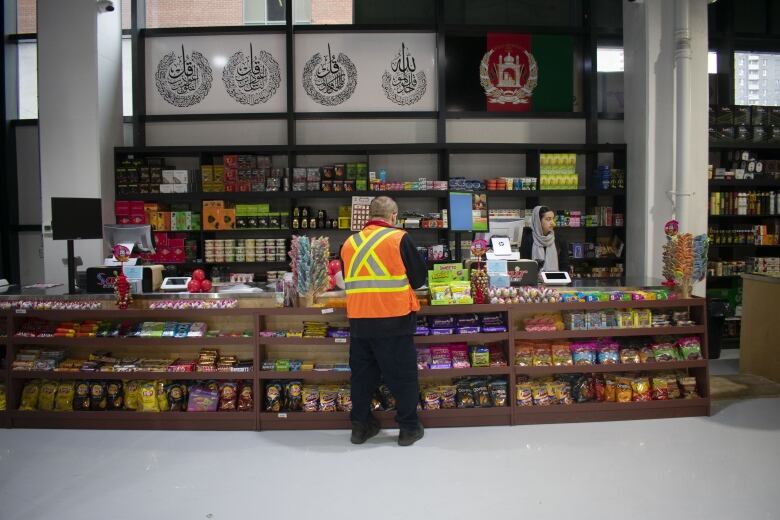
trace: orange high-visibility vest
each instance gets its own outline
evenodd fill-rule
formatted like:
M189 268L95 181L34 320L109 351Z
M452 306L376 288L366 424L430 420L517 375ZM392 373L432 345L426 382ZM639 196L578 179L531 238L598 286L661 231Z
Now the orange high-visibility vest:
M352 318L381 318L403 316L420 309L418 300L408 280L405 267L400 252L400 243L406 233L402 230L374 225L369 225L359 233L353 235L347 240L342 248L347 307L347 317Z

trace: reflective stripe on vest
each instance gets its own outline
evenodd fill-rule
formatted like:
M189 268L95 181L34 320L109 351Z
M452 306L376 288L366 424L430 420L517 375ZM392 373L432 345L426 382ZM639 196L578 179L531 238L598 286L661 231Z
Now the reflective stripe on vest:
M393 228L379 228L364 238L362 233L349 237L354 250L351 261L346 270L345 286L346 294L393 292L402 292L410 289L406 274L393 276L389 275L389 271L376 254L376 248L386 239L395 233L401 233L401 231ZM371 273L363 276L358 275L363 266Z

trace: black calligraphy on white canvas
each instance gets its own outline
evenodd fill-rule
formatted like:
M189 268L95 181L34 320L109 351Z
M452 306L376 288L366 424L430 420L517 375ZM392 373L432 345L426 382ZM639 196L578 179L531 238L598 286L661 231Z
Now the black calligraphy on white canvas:
M196 51L186 54L183 44L179 55L175 50L166 54L158 64L155 80L157 90L166 102L177 107L186 107L198 104L207 96L211 88L212 80L212 71L207 60L200 52Z
M248 55L240 50L234 53L230 58L223 71L223 81L227 92L234 100L243 105L254 105L267 102L276 92L281 82L279 66L271 54L263 50L255 51L250 42Z
M399 105L412 105L418 102L426 92L426 76L424 71L417 71L415 60L404 43L402 42L401 48L391 62L391 71L385 70L381 84L387 98L392 102Z
M357 70L353 63L347 55L339 52L338 57L331 53L330 44L327 44L327 54L316 53L306 64L303 71L303 87L309 97L319 104L327 106L335 106L343 103L349 99L353 94L357 85Z

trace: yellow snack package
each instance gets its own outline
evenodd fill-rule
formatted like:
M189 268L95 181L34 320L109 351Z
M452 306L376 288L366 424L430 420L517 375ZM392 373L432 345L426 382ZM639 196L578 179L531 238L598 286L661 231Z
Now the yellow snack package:
M5 411L7 407L7 401L5 385L1 383L0 384L0 411Z
M156 392L156 386L154 381L143 381L139 383L137 392L138 398L138 412L160 412Z
M38 405L40 393L40 380L31 380L26 383L22 391L21 400L19 410L26 411L35 411L38 409Z
M138 406L138 393L139 381L133 380L123 382L124 390L125 408L128 410L137 410Z
M170 406L166 390L166 386L170 381L158 380L155 382L156 388L156 392L157 400L160 411L170 411Z
M73 412L73 403L75 392L75 386L73 382L64 381L59 383L55 399L54 407L54 411L63 412Z
M55 381L47 380L41 381L39 398L38 409L42 411L53 411L55 406L55 398L58 386Z
M617 378L616 391L616 398L617 402L624 403L631 402L633 394L632 385L631 386L632 381L630 378L620 377Z

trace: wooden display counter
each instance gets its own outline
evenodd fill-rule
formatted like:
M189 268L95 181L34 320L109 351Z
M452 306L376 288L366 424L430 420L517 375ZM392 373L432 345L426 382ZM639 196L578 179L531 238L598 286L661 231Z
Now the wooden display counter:
M206 310L154 310L146 308L149 302L140 297L131 310L119 311L107 300L104 310L0 310L0 320L5 320L6 337L0 338L4 362L0 366L0 381L5 381L8 398L8 411L0 412L0 426L51 428L254 430L349 428L348 414L339 412L292 412L270 413L263 410L264 385L270 381L301 380L308 384L343 383L349 382L350 372L316 371L281 372L261 369L263 360L285 358L314 360L318 362L343 362L348 356L348 338L305 338L266 336L263 331L299 328L303 321L326 321L332 325L345 326L347 321L344 308L279 308L246 304L251 300L242 300L239 308ZM503 425L694 416L707 416L710 411L705 300L700 298L677 300L534 304L423 306L420 315L430 315L501 312L509 327L508 332L416 337L417 344L459 342L500 343L511 366L420 371L421 382L468 376L505 377L508 381L508 406L492 408L461 408L423 411L420 415L425 426L458 426ZM129 411L64 412L18 411L23 384L30 379L76 380L107 379L238 380L252 381L254 391L254 412L177 412L141 413ZM700 398L627 403L591 402L581 404L525 407L515 405L516 384L518 377L573 373L655 372L685 370L697 380ZM648 335L697 336L701 338L703 360L657 363L546 367L513 367L516 340L553 340L557 339L644 336ZM81 355L97 350L109 351L116 356L194 358L201 347L215 348L254 361L251 372L81 372L19 371L7 369L20 348L46 345L63 347ZM210 329L252 331L245 337L161 338L29 338L15 335L23 320L30 317L51 320L205 321ZM578 331L525 332L519 326L524 316L548 312L602 310L611 308L688 309L696 325L685 327L631 328ZM393 412L379 412L377 416L385 427L394 427Z
M780 277L754 274L743 274L742 320L740 340L740 373L762 376L780 383L780 323L777 303L780 299Z

